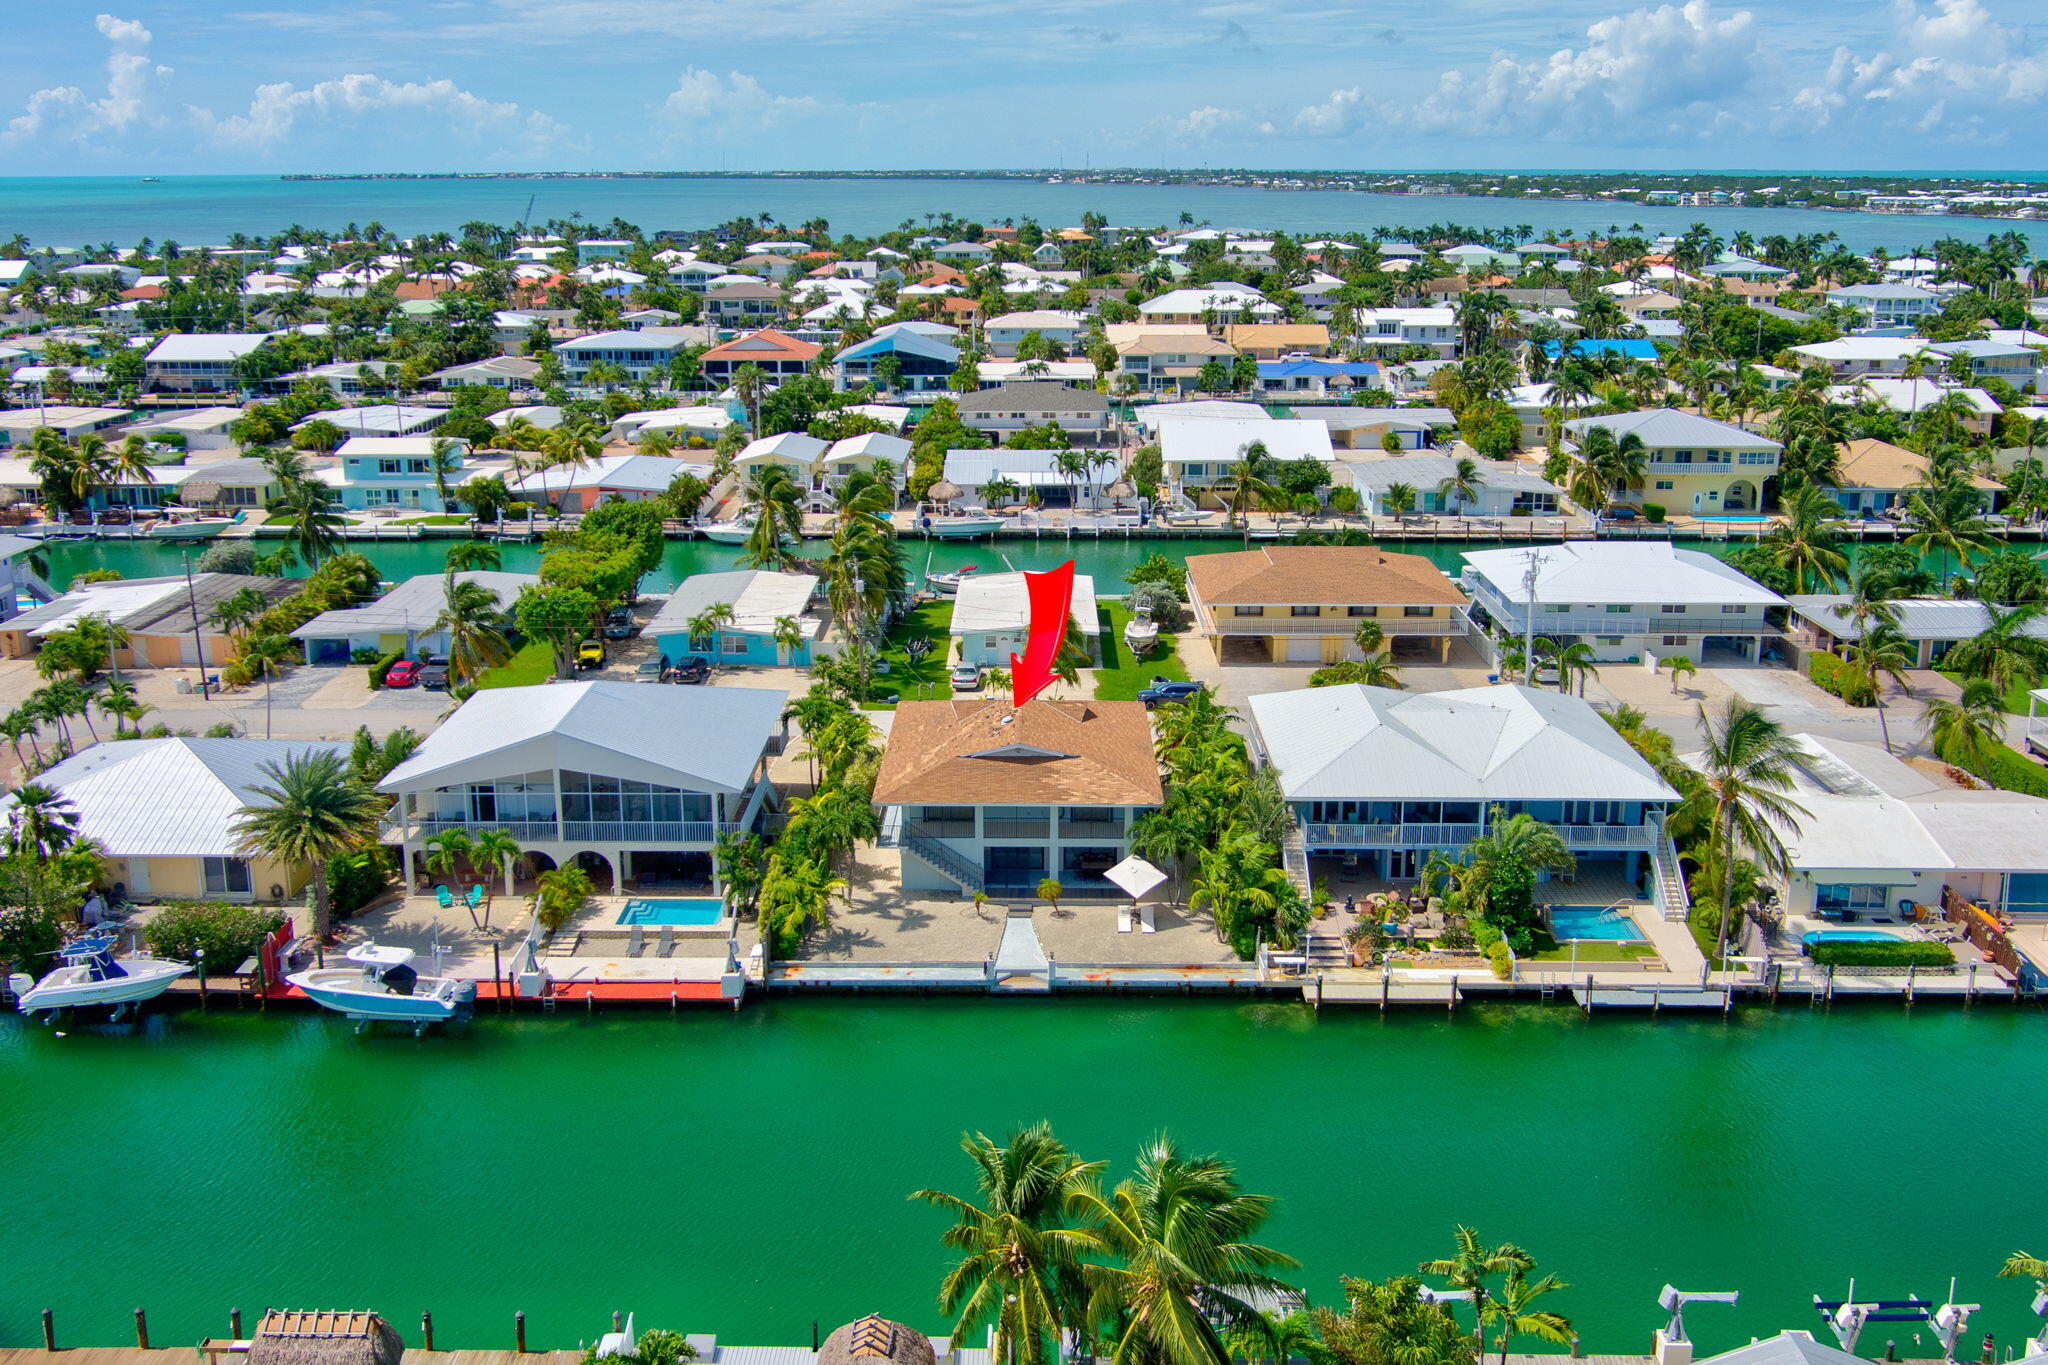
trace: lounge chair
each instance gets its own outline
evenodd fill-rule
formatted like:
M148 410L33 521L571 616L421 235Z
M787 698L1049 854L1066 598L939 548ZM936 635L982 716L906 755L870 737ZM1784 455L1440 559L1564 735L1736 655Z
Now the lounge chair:
M1133 928L1133 919L1131 907L1120 904L1117 911L1117 933L1131 933Z
M480 908L484 903L488 893L483 885L479 883L470 887L465 896L465 904L467 908L474 909Z
M434 889L439 906L443 909L452 908L454 903L452 894L446 885L437 885Z

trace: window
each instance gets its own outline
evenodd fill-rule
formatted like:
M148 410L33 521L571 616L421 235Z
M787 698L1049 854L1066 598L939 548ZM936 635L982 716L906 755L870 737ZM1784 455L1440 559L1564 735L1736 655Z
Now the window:
M1671 480L1656 480L1654 486L1658 491L1672 491L1675 487L1675 482Z
M1661 643L1666 646L1679 647L1688 647L1690 642L1688 636L1680 635L1664 635Z
M1742 605L1732 604L1723 604L1720 609L1723 614L1734 615L1742 615L1746 614L1746 607Z
M1683 604L1664 604L1659 607L1659 614L1672 615L1682 615L1686 609Z
M1622 644L1624 636L1599 636L1595 638L1598 644L1610 646L1618 646Z
M396 474L400 472L401 462L395 459L378 459L377 464L379 474Z
M1377 605L1352 605L1347 608L1347 615L1354 618L1369 618L1377 616Z
M748 637L741 634L724 634L721 640L720 653L730 656L743 656L747 654L750 646Z
M1315 605L1305 605L1297 604L1290 606L1290 615L1297 618L1308 617L1318 617L1321 613L1320 607Z
M1545 613L1558 614L1568 613L1571 609L1570 604L1551 604L1544 607Z
M984 809L984 837L989 839L1014 837L1033 838L1046 838L1050 832L1050 808L1043 806L991 806Z
M1862 915L1881 913L1886 908L1888 887L1873 885L1845 884L1818 884L1816 888L1815 902L1817 911L1824 916L1849 914Z
M973 806L924 806L918 821L917 833L936 838L971 838L975 836L976 814Z
M1610 604L1605 607L1606 612L1612 614L1630 614L1633 609L1632 604Z
M1434 608L1429 606L1408 605L1403 607L1403 615L1407 618L1429 618L1434 616Z
M1264 608L1260 605L1249 605L1239 604L1234 607L1233 614L1238 617L1259 617L1264 615Z
M250 870L248 862L242 858L204 857L203 862L204 887L207 894L249 894L251 890Z

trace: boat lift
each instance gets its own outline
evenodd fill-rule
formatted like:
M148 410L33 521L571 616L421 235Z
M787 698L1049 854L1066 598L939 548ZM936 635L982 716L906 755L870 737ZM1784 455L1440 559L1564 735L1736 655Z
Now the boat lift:
M1856 1299L1854 1279L1850 1281L1846 1298L1838 1301L1813 1297L1816 1308L1844 1350L1853 1354L1864 1326L1874 1322L1902 1322L1926 1324L1942 1348L1941 1360L1951 1361L1969 1318L1981 1305L1955 1303L1955 1284L1952 1279L1947 1301L1938 1307L1914 1294L1902 1299ZM2037 1296L2037 1311L2048 1295Z

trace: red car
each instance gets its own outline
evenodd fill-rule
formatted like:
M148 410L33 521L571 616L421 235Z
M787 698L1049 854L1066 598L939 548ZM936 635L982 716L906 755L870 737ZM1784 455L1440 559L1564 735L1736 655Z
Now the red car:
M418 681L422 665L418 661L408 660L400 660L391 666L386 675L384 685L388 688L412 688Z

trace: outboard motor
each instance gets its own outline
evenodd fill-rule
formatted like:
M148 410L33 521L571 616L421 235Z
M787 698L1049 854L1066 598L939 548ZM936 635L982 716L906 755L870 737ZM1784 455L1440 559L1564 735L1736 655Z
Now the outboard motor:
M17 1000L28 993L35 985L35 979L23 973L11 973L7 979L7 987L11 996Z

